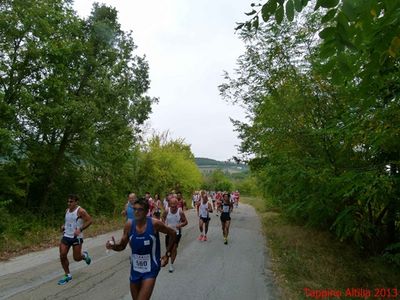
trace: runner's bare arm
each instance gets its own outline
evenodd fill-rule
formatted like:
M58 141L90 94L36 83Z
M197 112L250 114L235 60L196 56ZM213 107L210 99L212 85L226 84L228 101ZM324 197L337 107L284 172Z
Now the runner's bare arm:
M213 211L211 203L208 203L208 212L212 213Z
M161 232L168 235L169 236L169 240L165 255L161 257L161 267L164 267L168 262L169 258L170 257L166 254L171 252L173 248L176 238L176 231L162 222L158 220L152 218L153 226L157 232Z
M180 221L177 225L176 228L178 228L178 229L183 227L187 225L188 223L187 219L184 212L182 210L180 213Z
M168 213L166 208L163 212L162 216L161 217L162 222L165 223L167 215Z
M92 220L91 216L87 213L85 209L81 208L79 208L78 215L83 221L84 222L81 228L78 227L75 231L75 235L77 236L92 224Z
M127 203L124 208L121 212L122 217L123 216L126 216L127 214L128 203Z
M171 242L171 238L173 242L172 245L175 241L176 237L176 233L174 229L166 225L162 222L161 221L156 219L152 219L153 225L157 232L161 232L169 236ZM167 249L167 252L172 250L172 246L171 245L171 249Z
M112 235L112 243L109 242L111 241L107 241L106 246L107 249L111 249L115 251L123 251L126 247L129 241L129 233L131 229L132 223L131 219L130 221L129 219L125 224L123 231L123 234L119 242L117 243L116 243L114 238Z

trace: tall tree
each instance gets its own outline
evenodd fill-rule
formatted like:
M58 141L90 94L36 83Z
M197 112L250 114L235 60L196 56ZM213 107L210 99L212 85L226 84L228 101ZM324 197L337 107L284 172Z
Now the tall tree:
M25 1L13 0L0 2L1 57L0 101L2 109L1 138L5 145L2 149L2 177L10 179L16 187L2 189L2 198L12 198L18 203L43 208L59 204L67 192L73 189L83 190L82 179L88 171L94 176L90 180L106 182L112 177L116 178L118 173L129 158L129 153L134 147L140 126L147 118L151 110L151 103L156 100L144 95L149 88L148 67L146 59L134 55L135 45L130 34L121 30L117 17L117 11L113 8L95 4L89 19L81 20L71 8L71 1L53 0ZM17 171L10 175L11 168Z
M300 24L307 16L305 25L316 24L307 28L284 22L279 26L270 20L264 25L258 25L258 33L244 30L241 35L247 43L247 52L238 59L237 79L227 76L228 83L221 85L221 94L232 101L244 103L248 110L249 123L235 122L242 139L242 150L256 156L250 163L266 191L282 206L287 214L299 220L333 229L341 239L352 238L361 246L377 251L396 240L396 235L399 231L399 175L398 168L399 156L399 118L399 95L397 85L399 76L398 57L389 51L382 50L392 47L391 31L398 27L400 19L387 9L391 4L386 3L384 8L373 21L363 23L366 29L356 33L351 31L354 20L347 19L348 33L356 47L333 45L335 51L327 52L327 41L331 38L336 41L336 30L320 32L321 40L316 38L320 21L318 14L299 17ZM349 2L343 1L343 5L334 9L342 17ZM379 35L381 39L379 60L374 45ZM336 20L327 20L326 13L321 20L334 25Z

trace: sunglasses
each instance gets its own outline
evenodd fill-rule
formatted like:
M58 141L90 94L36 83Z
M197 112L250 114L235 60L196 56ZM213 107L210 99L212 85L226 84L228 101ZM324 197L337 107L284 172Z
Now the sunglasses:
M133 210L139 212L143 212L144 210L144 208L137 208L133 207Z
M68 200L67 203L72 203L76 201L73 200Z

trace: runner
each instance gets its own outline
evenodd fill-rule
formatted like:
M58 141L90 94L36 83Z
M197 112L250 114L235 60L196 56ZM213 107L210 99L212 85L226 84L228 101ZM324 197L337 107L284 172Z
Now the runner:
M182 209L184 212L186 209L186 205L185 201L182 196L182 193L178 191L176 194L176 195L178 202L178 207Z
M171 251L171 262L169 268L170 273L174 272L174 264L177 254L177 250L181 236L181 228L187 225L188 223L187 219L182 209L178 207L178 200L174 194L170 199L169 203L169 207L164 211L162 218L163 222L167 225L172 228L176 231L176 239L174 243L173 247ZM169 238L170 237L166 236L166 245L169 245Z
M153 215L153 212L155 207L154 205L154 201L151 196L150 192L146 192L145 195L145 199L148 201L149 207L147 216L150 217L154 216Z
M159 194L157 192L154 197L154 204L153 217L154 217L159 220L160 220L161 216L162 204Z
M207 194L203 194L202 198L200 202L197 207L197 213L199 217L199 225L200 235L197 240L203 241L207 241L208 226L209 224L210 218L209 213L212 213L213 211L211 204L211 203L208 202L208 199ZM204 229L204 236L203 233L203 227Z
M63 231L63 236L60 242L59 248L61 264L65 274L58 282L59 285L64 285L73 279L69 269L68 253L71 246L73 247L73 257L75 261L85 261L88 266L91 262L91 259L87 251L82 251L83 236L82 232L92 224L92 217L82 208L78 204L79 200L78 196L74 194L70 194L68 197L68 207L65 214L65 223L61 227L61 231Z
M192 198L192 208L195 209L196 207L197 200L198 198L198 194L196 190L194 193L193 191Z
M213 210L217 209L216 208L216 203L215 205L216 199L216 195L215 191L211 191L210 193L212 202Z
M139 198L134 203L135 220L128 220L124 227L122 238L117 244L113 236L106 244L106 248L116 251L120 251L124 250L129 242L132 251L131 260L130 283L130 288L132 299L139 299L144 300L150 298L154 288L157 276L161 267L164 267L168 262L176 236L175 231L164 224L160 221L146 216L149 209L148 201L144 198ZM166 234L169 238L170 243L167 248L166 255L160 258L160 247L159 232Z
M221 209L219 209L222 203L222 195L221 191L218 191L215 197L216 201L216 205L217 211L216 216L218 216L218 211Z
M167 194L164 200L163 201L164 212L169 206L169 202L172 196L172 193L167 193Z
M130 219L134 219L134 215L133 206L134 202L137 198L135 193L130 193L128 196L128 201L126 204L124 210L120 213L127 218L126 219L126 220Z
M240 194L238 190L237 190L233 193L234 195L234 200L235 208L238 208L240 196Z
M218 208L221 213L220 219L221 221L222 228L224 240L224 244L228 244L228 238L229 230L231 219L230 214L233 210L233 206L230 200L230 194L228 193L224 193L222 203Z

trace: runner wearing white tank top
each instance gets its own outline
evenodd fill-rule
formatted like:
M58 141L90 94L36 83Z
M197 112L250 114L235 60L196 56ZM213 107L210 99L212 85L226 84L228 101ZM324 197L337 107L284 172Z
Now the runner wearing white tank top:
M61 228L63 235L59 247L61 264L64 271L64 275L58 282L59 285L64 285L73 279L69 268L69 261L67 255L71 246L73 249L73 257L75 261L85 261L88 266L91 262L91 259L87 251L82 251L83 236L82 232L92 224L92 217L81 207L78 204L79 199L77 195L71 194L68 197L68 207L65 214L65 221Z
M207 241L208 226L209 224L210 218L209 214L213 212L212 206L210 202L208 200L208 196L203 190L201 194L201 199L198 204L197 207L197 213L199 217L199 225L200 235L197 240L203 241ZM204 233L203 235L203 231L204 229Z
M178 201L175 195L172 195L169 201L169 206L164 212L162 216L162 221L167 225L172 228L176 231L176 239L173 247L170 254L171 262L169 267L169 271L171 274L174 270L174 264L177 254L177 250L179 242L181 238L181 228L187 225L188 223L187 219L182 209L178 207ZM169 240L167 235L165 241L167 248L170 241Z

